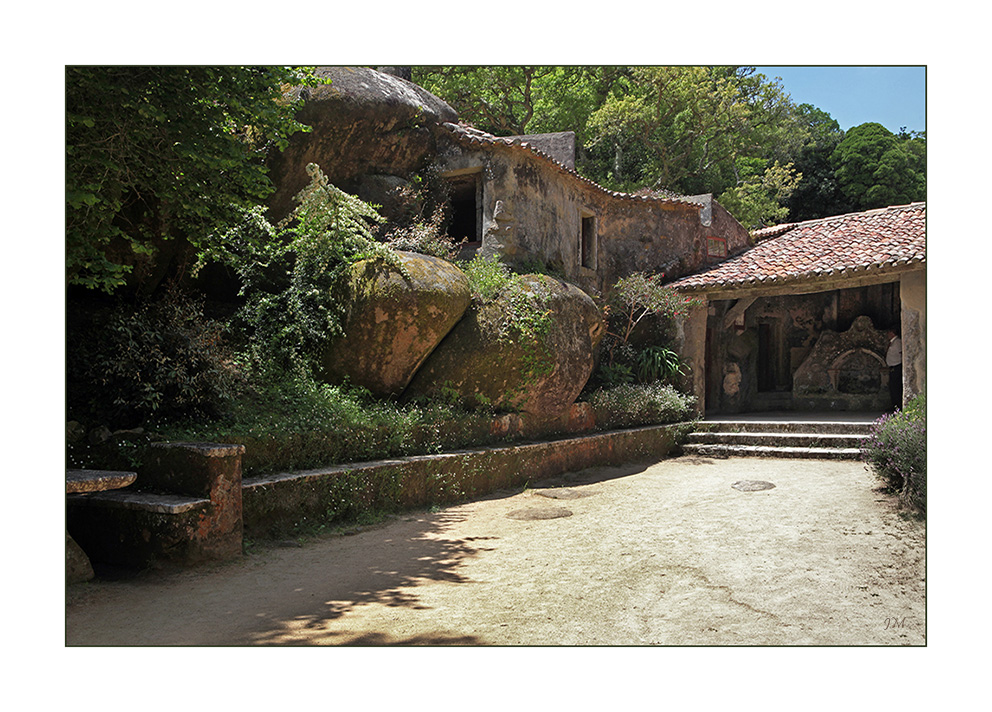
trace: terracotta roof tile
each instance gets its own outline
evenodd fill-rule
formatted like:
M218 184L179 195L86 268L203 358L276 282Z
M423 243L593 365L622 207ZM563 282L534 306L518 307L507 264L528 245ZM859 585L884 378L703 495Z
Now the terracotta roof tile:
M751 233L758 242L755 246L705 271L676 280L668 286L688 291L794 281L872 272L926 263L926 203L921 202L791 224L775 226Z

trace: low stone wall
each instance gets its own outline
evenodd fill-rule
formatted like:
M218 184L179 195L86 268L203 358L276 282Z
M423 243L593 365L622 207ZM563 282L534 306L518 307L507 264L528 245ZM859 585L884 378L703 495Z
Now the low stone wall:
M431 456L418 456L251 478L245 480L242 493L244 530L248 536L263 537L284 534L310 524L323 524L353 519L372 512L392 512L462 501L503 489L517 487L566 472L595 466L614 465L668 456L688 431L684 423L610 432L545 442L520 444L506 447L468 450Z
M242 479L243 446L207 443L165 443L153 445L151 455L139 470L135 489L68 495L67 531L94 561L129 566L143 566L160 559L183 565L240 557L245 535L262 539L305 531L309 526L361 520L364 516L463 501L592 466L614 465L667 457L689 433L688 423L566 437L562 439L386 460Z

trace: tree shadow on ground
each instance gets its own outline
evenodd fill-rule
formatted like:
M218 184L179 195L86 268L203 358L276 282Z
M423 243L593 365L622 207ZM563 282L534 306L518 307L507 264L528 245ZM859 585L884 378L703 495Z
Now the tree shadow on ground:
M373 605L417 611L429 608L416 593L417 586L430 581L470 586L473 582L460 571L467 561L493 549L479 542L490 537L445 538L444 532L452 525L464 520L466 515L448 510L438 512L411 513L397 518L386 526L372 528L351 536L328 537L282 555L283 567L296 572L286 582L293 587L291 595L285 595L271 609L267 604L277 602L259 600L254 629L244 642L256 644L291 643L302 638L308 644L407 645L479 644L472 636L437 634L415 636L402 640L394 640L387 631L357 631L341 630L333 624L359 607Z
M298 610L283 609L264 616L247 641L253 644L277 644L303 638L314 644L373 645L468 645L485 643L473 636L450 635L442 631L399 639L392 636L389 631L353 631L336 623L360 606L376 605L415 611L428 608L417 594L417 585L440 581L461 585L472 585L472 581L461 572L467 561L494 549L483 544L488 537L444 538L444 531L468 516L454 509L431 513L413 513L401 516L388 524L359 534L364 558L359 561L351 557L335 557L333 552L348 548L348 537L326 540L297 551L299 560L295 565L307 571L306 583L320 593L321 603ZM531 483L528 488L577 488L642 473L656 461L646 461L615 466L600 466L563 474ZM478 500L495 500L509 498L521 493L520 488L495 492Z

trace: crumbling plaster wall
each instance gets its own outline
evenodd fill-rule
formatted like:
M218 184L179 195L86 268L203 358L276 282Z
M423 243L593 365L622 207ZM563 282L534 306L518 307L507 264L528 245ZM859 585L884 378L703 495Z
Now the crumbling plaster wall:
M482 254L499 254L508 262L540 261L564 274L566 278L591 293L607 291L620 278L636 272L665 272L666 280L694 272L707 264L706 237L725 237L731 254L749 246L749 235L725 209L714 201L707 207L705 223L702 204L654 200L614 195L517 146L491 145L484 148L466 147L451 141L440 144L436 163L442 177L478 172L482 181ZM596 251L590 267L582 266L582 216L594 215Z

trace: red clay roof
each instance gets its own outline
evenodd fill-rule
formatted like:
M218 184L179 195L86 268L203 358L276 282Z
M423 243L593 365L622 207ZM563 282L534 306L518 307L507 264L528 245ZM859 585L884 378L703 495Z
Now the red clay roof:
M914 265L926 265L926 202L917 203L770 227L752 233L757 245L705 271L676 280L667 286L687 291L705 291L720 288L776 284L893 270Z

